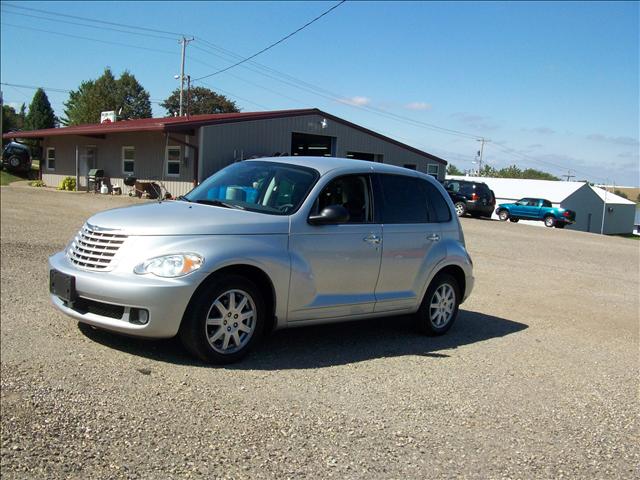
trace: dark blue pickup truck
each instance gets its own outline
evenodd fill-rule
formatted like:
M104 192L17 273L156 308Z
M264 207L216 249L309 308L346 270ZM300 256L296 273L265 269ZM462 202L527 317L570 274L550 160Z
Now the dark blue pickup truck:
M526 220L535 220L544 221L545 226L550 227L563 228L568 224L574 223L576 215L574 211L558 207L553 207L551 202L545 199L535 198L523 198L514 203L503 204L499 204L495 211L501 221L509 220L513 222L517 222L521 219Z

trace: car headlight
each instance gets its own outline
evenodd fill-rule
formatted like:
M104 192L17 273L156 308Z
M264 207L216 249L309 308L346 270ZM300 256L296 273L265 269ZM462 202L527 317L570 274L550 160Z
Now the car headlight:
M138 265L134 268L134 273L139 274L145 274L150 273L160 277L170 278L184 276L198 269L202 266L204 259L200 255L192 253L179 253L160 256L149 259Z

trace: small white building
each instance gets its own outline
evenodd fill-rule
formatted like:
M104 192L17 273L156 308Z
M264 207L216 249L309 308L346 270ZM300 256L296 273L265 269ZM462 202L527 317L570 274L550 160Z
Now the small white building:
M496 196L496 205L503 203L511 203L526 197L547 199L555 206L572 210L576 212L576 222L566 228L588 232L611 234L625 234L633 232L635 217L635 203L598 187L593 187L584 182L574 182L483 177L457 176L447 176L447 178L482 182L486 183ZM542 226L543 222L524 222ZM494 212L493 218L497 218Z

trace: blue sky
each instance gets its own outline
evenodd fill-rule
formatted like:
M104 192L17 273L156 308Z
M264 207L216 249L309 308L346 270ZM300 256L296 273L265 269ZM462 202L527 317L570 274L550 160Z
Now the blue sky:
M347 2L326 17L256 59L259 64L276 70L264 75L265 70L247 63L203 82L233 98L244 111L317 107L440 156L462 169L470 169L479 143L470 137L446 134L427 125L448 128L491 139L485 148L485 160L497 167L515 163L564 175L570 168L576 177L624 185L639 185L639 4L635 2ZM76 2L2 2L1 49L1 80L6 83L73 89L84 79L96 78L107 65L117 74L128 68L157 101L164 99L175 86L181 56L177 38L156 38L59 22L86 22L10 7L14 5L193 35L197 38L188 48L187 71L194 79L232 64L230 58L211 48L212 44L246 57L309 21L336 2ZM18 105L31 100L33 90L2 85L5 102ZM47 90L58 115L68 94ZM312 85L301 89L284 74ZM154 115L164 115L164 110L154 103ZM400 121L389 113L421 122ZM100 43L89 39L125 44ZM26 17L17 13L49 18Z

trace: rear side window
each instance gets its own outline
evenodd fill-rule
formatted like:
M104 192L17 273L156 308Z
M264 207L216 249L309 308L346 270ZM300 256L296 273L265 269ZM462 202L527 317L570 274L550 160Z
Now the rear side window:
M427 193L428 202L430 215L432 223L439 223L451 221L451 212L446 201L437 188L429 182L422 182Z
M383 223L394 224L428 223L428 202L427 191L424 187L425 181L414 177L399 175L393 175L383 174L378 176L381 189L382 201L381 210Z

